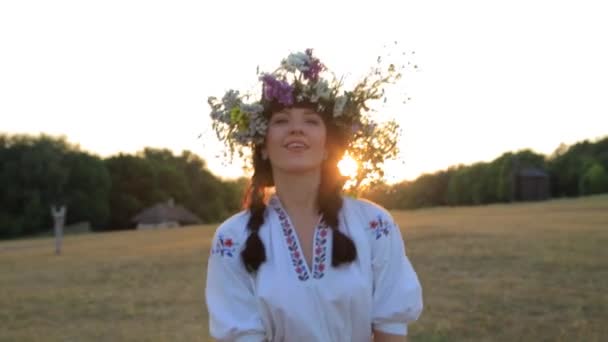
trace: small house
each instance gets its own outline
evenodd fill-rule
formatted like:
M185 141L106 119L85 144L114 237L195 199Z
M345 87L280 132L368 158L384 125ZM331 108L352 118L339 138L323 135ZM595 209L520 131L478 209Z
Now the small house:
M519 170L516 174L514 187L515 199L519 201L536 201L545 200L550 197L550 178L547 172L538 168L529 167Z
M132 220L136 225L137 229L158 228L169 228L197 224L201 224L201 219L187 209L180 205L176 205L172 199L166 202L162 202L143 210L135 216L134 216Z

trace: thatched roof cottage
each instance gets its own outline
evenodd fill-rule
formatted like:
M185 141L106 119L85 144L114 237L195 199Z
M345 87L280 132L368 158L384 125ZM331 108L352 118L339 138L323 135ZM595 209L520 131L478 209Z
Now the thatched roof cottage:
M167 228L176 227L201 223L201 219L187 209L180 205L175 205L173 198L168 201L159 203L151 207L145 209L132 218L132 220L136 225L137 229L154 228Z

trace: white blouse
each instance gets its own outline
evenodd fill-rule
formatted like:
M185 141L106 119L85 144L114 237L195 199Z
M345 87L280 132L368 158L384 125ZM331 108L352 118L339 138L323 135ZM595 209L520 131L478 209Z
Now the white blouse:
M211 336L220 341L371 341L372 329L392 334L407 335L407 323L417 320L423 308L421 284L406 254L400 231L387 211L374 203L345 196L339 218L339 229L354 241L357 251L357 259L352 263L335 268L331 266L332 230L321 222L315 231L313 260L310 269L305 261L298 239L291 222L278 197L274 194L269 202L259 234L265 246L266 260L254 275L247 272L239 255L248 236L247 225L250 213L243 211L226 220L217 230L212 243L207 272L206 297Z

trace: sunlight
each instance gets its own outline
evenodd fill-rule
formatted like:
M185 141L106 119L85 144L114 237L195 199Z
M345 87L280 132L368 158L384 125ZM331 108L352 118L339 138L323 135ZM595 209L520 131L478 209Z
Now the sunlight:
M358 167L358 165L357 161L352 158L349 154L346 154L338 164L338 167L342 175L347 177L352 178L356 175Z

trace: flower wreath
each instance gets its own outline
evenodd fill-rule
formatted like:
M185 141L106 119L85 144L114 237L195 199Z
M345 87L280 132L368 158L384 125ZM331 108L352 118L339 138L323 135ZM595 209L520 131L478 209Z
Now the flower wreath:
M308 49L303 52L292 53L282 60L279 68L270 73L258 73L261 84L261 94L251 101L252 95L242 94L236 90L228 90L221 99L209 96L208 103L211 109L212 126L220 140L227 145L230 157L237 153L242 157L245 151L264 141L273 104L288 107L302 103L313 104L316 108L317 112L328 117L344 132L347 139L347 151L360 164L356 176L357 184L373 173L378 178L384 176L380 164L386 159L395 158L397 154L398 124L393 120L380 124L372 120L370 102L383 99L386 103L385 85L393 83L401 78L401 72L393 63L384 68L380 67L382 58L378 57L378 65L351 90L344 90L343 82L330 73L322 62L313 55L313 49Z

